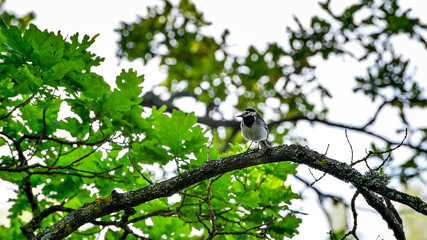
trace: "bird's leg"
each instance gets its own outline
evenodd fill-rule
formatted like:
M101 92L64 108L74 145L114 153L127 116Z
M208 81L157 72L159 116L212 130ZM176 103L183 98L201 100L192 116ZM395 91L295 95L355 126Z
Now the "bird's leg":
M250 148L253 142L252 140L249 146L246 151L247 152Z

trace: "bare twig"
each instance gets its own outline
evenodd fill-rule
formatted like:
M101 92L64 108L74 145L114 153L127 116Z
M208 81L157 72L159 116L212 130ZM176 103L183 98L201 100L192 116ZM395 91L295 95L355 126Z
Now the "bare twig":
M231 128L233 129L229 137L226 139L224 147L224 148L220 151L224 153L225 152L230 148L230 144L240 128Z
M314 179L314 181L309 185L312 186L317 182L321 180L326 174L327 173L323 173L322 176L321 176L318 178L316 178L311 170L312 169L308 169L311 175Z
M404 138L403 138L401 142L395 146L395 147L388 150L378 152L374 152L372 151L368 152L366 156L365 157L350 164L350 166L353 166L361 162L365 162L367 164L367 160L369 158L373 155L381 155L387 153L389 154L389 156L381 163L379 167L376 168L376 171L377 170L382 167L389 158L390 156L390 153L403 145L407 137L407 129L406 129ZM368 167L369 169L371 168L367 165Z
M357 217L358 215L356 210L355 203L357 196L361 193L358 191L356 191L352 198L351 203L351 209L353 217L353 227L351 231L350 231L341 238L341 240L345 240L348 236L353 235L353 237L357 240L359 240L356 233L357 227Z
M223 175L221 175L211 180L210 181L208 185L205 200L205 202L208 206L209 211L210 215L210 218L212 226L212 232L215 233L217 232L217 228L216 217L213 207L210 201L210 193L212 189L213 183Z
M254 192L257 191L257 190L262 184L266 179L266 176L263 176L263 177L259 183L258 183L254 189Z
M294 177L301 182L314 191L317 195L320 207L325 216L328 221L330 228L332 229L333 224L332 219L326 208L324 204L325 199L330 199L335 202L339 202L343 204L344 206L349 207L348 203L346 203L344 199L341 197L329 194L324 193L322 192L311 184L306 180L296 174L295 173Z
M52 141L54 142L66 145L71 146L75 145L80 146L84 145L89 146L95 146L100 144L104 142L109 139L110 135L107 135L107 137L99 141L93 142L88 142L88 140L84 141L69 141L61 139L45 136L41 139L44 140ZM23 135L22 139L39 140L40 136L38 135L30 135L26 134L24 135Z
M301 177L297 174L294 175L294 177L301 182L311 189L316 192L317 195L322 199L321 201L326 198L329 198L336 202L340 202L346 206L347 207L349 207L348 203L346 203L344 199L341 197L334 195L324 193L319 190L306 180Z
M10 112L5 115L0 117L0 121L9 117L13 112L21 107L22 107L28 104L33 99L35 95L33 93L29 98L20 104L14 107Z
M130 155L130 147L128 153L128 158L136 171L142 176L144 180L145 180L151 185L154 183L142 173L133 161Z
M253 236L257 238L265 239L267 235L267 231L268 229L277 218L273 218L273 216L271 216L270 220L266 223L261 224L257 226L241 231L226 231L218 232L215 234L220 235L249 235ZM256 233L250 231L256 229L262 229L262 233L258 234Z
M213 144L213 137L210 142L207 146L207 161L211 160L210 159L210 154L209 149Z
M381 110L388 104L392 102L393 101L384 101L378 108L373 117L365 124L361 127L361 129L365 129L369 126L375 122Z
M55 167L44 166L37 164L37 167L49 169L47 170L56 170L54 171L32 171L31 174L34 175L38 174L39 175L63 175L76 176L84 178L94 178L98 177L99 178L112 179L115 177L111 176L103 176L110 172L114 171L124 166L120 165L115 167L111 169L106 170L102 172L93 172L85 170L76 169L71 167L65 167L61 166ZM60 169L67 170L67 172L64 172L56 171ZM23 172L21 171L9 171L12 172ZM74 171L77 173L69 172L70 171L68 170ZM81 174L79 173L85 173L90 175Z
M310 168L308 169L311 175L314 179L314 181L309 185L312 186L317 182L321 180L326 174L327 173L323 173L322 176L321 176L318 178L316 178ZM326 156L329 149L329 146L331 145L328 144L324 154L322 155Z
M33 193L32 188L31 181L29 176L23 178L21 187L25 194L30 204L32 210L33 216L38 216L40 213L40 209L37 198L36 197ZM41 221L36 223L36 224L32 229L23 227L21 229L24 235L27 239L32 239L35 237L34 233L34 229L41 227Z
M207 232L209 236L208 239L212 239L214 236L211 231L209 227L206 224L200 217L202 214L202 202L203 201L199 200L199 211L197 212L195 212L196 218L197 216L198 222L199 222L203 225Z
M324 155L327 155L329 148L330 144L328 144L326 149Z
M181 171L180 170L180 165L177 157L174 158L174 159L177 169L177 171L178 175L179 175Z
M351 153L351 164L353 164L354 157L353 148L351 143L349 139L347 129L345 129L345 133L346 139L349 145Z

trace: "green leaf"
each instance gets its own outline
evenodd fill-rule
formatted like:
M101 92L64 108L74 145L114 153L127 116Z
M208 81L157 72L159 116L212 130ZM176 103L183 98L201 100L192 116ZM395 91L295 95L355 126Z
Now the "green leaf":
M142 143L133 145L133 154L135 154L135 158L145 163L150 163L157 162L164 164L174 159L179 160L189 159L186 155L199 151L201 148L205 148L205 144L208 139L204 136L205 132L200 126L196 126L197 119L193 113L187 114L181 111L173 111L171 116L162 113L166 109L163 107L159 110L153 109L152 114L144 122L141 126L145 131L146 136ZM166 138L163 136L169 136Z
M142 90L140 86L144 80L144 76L142 75L138 76L136 71L132 70L134 69L129 69L128 71L122 70L122 71L120 75L116 77L116 83L121 92L123 92L127 97L128 98L132 100L137 100L137 97L141 94Z
M103 77L95 73L87 73L82 76L80 81L79 82L82 86L82 94L86 97L90 98L91 99L102 99L102 97L106 94L110 93L110 86L105 81Z
M68 131L71 135L71 136L76 138L79 139L83 138L87 132L87 130L85 124L82 124L79 120L75 118L68 117L61 121L60 124L60 129L62 129Z
M23 178L27 176L27 173L23 172L12 172L0 171L0 179L13 183L17 183L19 184L22 180Z
M125 112L130 110L131 106L134 105L134 101L133 103L124 92L116 91L115 91L110 95L106 96L103 106L105 111L109 112L113 117L114 118L120 119L122 115L121 112Z
M16 54L22 57L28 56L27 55L27 53L30 52L30 45L26 43L22 37L22 34L18 27L14 26L7 26L3 19L1 19L0 22L0 28L1 34L6 38L3 38L7 41L2 42L2 48L14 54Z
M51 78L53 80L59 80L63 78L66 74L72 70L77 69L75 70L80 69L82 68L84 64L83 61L79 60L65 60L58 63L51 68L52 74L48 77Z
M177 218L169 217L170 218L158 217L150 217L153 222L153 226L149 226L148 229L150 230L149 234L151 239L160 239L164 234L166 237L166 239L177 239L189 236L191 231L191 227L184 222Z
M49 184L47 185L42 189L43 193L51 197L52 198L59 199L63 199L71 196L75 193L79 191L78 184L74 181L73 181L71 177L67 177L63 178L63 177L52 176L50 181L53 181L57 184Z
M169 136L163 139L163 144L171 148L171 153L175 156L180 157L184 157L185 154L188 154L198 149L203 146L204 142L199 142L204 139L204 135L203 131L199 126L193 127L197 121L197 119L194 115L194 113L187 114L187 115L183 112L174 110L171 117L165 115L158 121L154 123L154 128L159 136Z
M288 215L287 217L283 218L280 219L274 222L270 227L268 233L273 237L277 239L279 239L283 238L283 236L289 237L290 238L298 234L297 228L302 221L298 218L292 215Z
M39 78L34 76L34 73L33 73L29 70L27 65L24 66L18 69L18 71L14 74L14 78L21 84L27 85L32 83L36 85L38 87L42 86L43 82L42 79Z
M0 146L4 146L6 144L6 140L2 137L0 137Z

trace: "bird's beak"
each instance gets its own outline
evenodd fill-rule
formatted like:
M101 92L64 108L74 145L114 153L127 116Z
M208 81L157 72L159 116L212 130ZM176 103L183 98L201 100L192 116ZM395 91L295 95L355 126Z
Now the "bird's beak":
M242 115L240 114L238 115L235 116L237 117L242 117Z

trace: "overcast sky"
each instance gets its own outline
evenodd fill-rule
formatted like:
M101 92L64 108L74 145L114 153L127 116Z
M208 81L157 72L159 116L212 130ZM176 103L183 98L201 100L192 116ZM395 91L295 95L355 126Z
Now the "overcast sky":
M111 83L123 68L133 68L146 76L145 89L163 80L164 74L159 71L155 62L143 67L140 60L132 63L123 60L119 66L116 56L118 34L114 32L120 21L131 22L144 13L147 5L157 1L125 0L120 1L104 0L77 0L69 1L47 0L8 0L5 8L21 15L33 10L36 15L35 24L42 30L56 31L60 30L63 36L72 35L79 31L81 36L85 34L92 36L99 33L100 35L90 50L107 59L96 71ZM305 25L312 15L321 13L316 1L309 0L297 1L275 0L260 1L250 0L217 0L215 1L196 1L196 6L205 13L206 19L213 23L205 32L218 37L226 27L230 30L229 42L231 51L236 54L244 54L250 44L262 49L269 42L276 42L286 46L286 26L296 26L291 16L296 15ZM325 64L320 65L316 71L317 76L331 89L335 97L326 103L333 106L329 116L335 121L355 124L366 121L367 117L376 109L367 98L348 98L354 83L350 75L360 74L363 69L356 67L353 59L333 58ZM323 153L329 144L328 156L339 159L348 159L350 152L342 129L332 129L316 125L300 124L298 133L308 138L310 148ZM310 215L303 217L303 223L299 230L301 234L294 238L298 240L327 238L328 225L315 201L304 202L295 205ZM360 211L358 230L362 239L381 239L393 239L392 234L378 215L365 211ZM423 70L427 69L427 62L424 56L419 56L420 46L406 44L402 47L419 67L417 72L422 80L427 78ZM350 138L353 142L355 159L362 158L369 145L368 138L356 133L350 133ZM325 186L325 191L333 193L340 189L340 193L352 196L352 192L346 184L338 183L331 178L324 178L317 186ZM427 4L418 0L408 0L401 4L413 8L412 14L424 18L422 22L427 23ZM385 132L399 122L393 118L385 117L375 126L378 131ZM427 117L426 111L419 110L411 115L411 121L421 124ZM336 10L343 9L338 3L348 3L356 1L333 1ZM385 116L394 116L394 110L385 110ZM311 199L316 195L306 191L304 197ZM295 189L302 187L296 183ZM337 73L331 78L331 72ZM353 113L357 109L357 114Z

